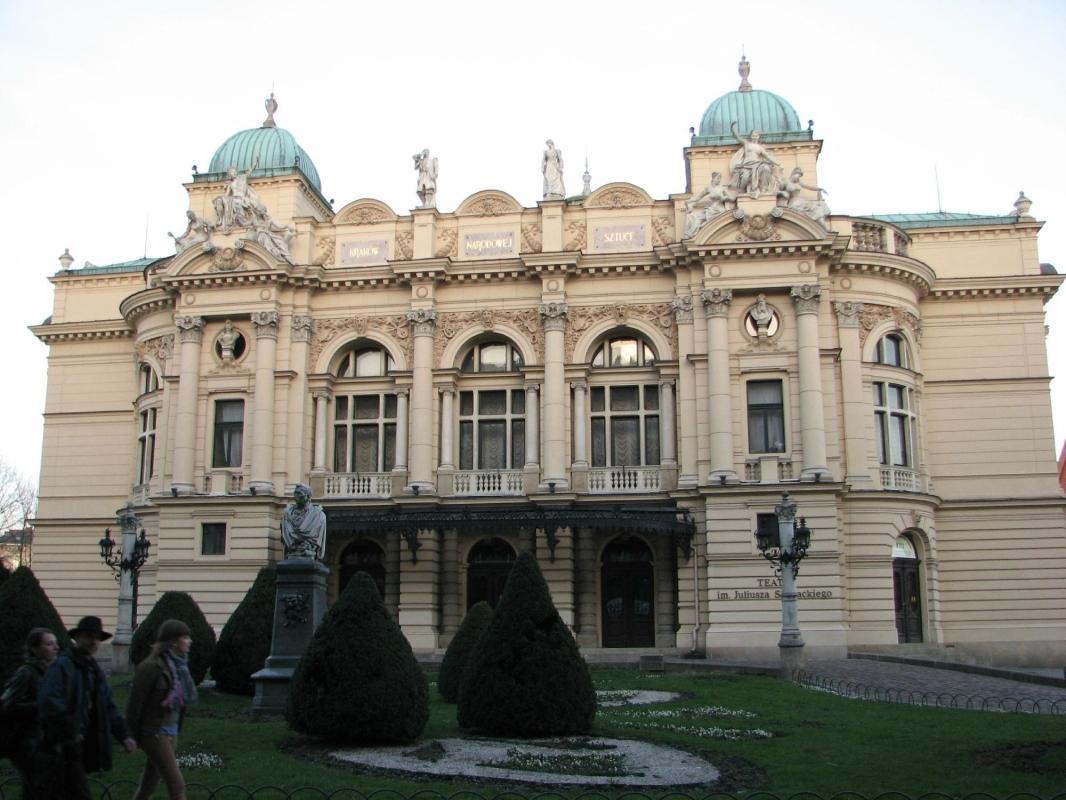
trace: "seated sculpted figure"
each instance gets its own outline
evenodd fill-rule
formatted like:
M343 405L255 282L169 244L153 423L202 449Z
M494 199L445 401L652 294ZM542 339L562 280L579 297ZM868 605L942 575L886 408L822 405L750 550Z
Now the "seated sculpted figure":
M269 219L268 211L249 184L249 176L258 166L258 157L247 171L239 172L232 166L226 171L230 181L227 185L222 196L214 202L215 207L223 233L228 233L235 227L252 228L256 220Z
M187 227L184 233L178 237L168 231L169 236L174 239L176 252L180 254L187 249L197 244L209 241L211 232L216 226L196 214L192 209L186 211L187 221Z
M325 553L327 519L320 505L310 504L311 488L304 484L297 484L294 490L294 501L285 508L281 524L281 533L286 558L302 558L322 560Z
M778 192L779 205L783 205L813 219L828 230L828 223L827 218L830 213L829 207L821 198L827 191L819 187L806 185L802 182L803 170L797 166L792 171L788 179ZM800 192L805 190L816 192L817 200L801 197Z
M750 138L746 139L739 133L736 121L731 124L731 132L741 146L731 159L730 166L731 181L730 186L739 193L747 193L752 197L757 199L761 193L775 191L779 179L775 173L782 165L775 159L769 149L760 143L761 133L758 129L751 131Z
M721 184L721 173L716 171L712 173L711 183L686 203L687 216L684 238L691 238L706 222L727 210L736 207L736 196L728 187Z

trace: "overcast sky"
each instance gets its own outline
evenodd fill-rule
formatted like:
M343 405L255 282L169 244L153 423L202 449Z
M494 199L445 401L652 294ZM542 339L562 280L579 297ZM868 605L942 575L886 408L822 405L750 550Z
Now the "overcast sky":
M1033 201L1032 214L1047 223L1040 236L1040 258L1066 272L1066 196L1059 150L1066 141L1066 2L1043 2L693 2L344 2L63 2L0 0L0 146L5 174L0 196L5 278L0 307L6 384L0 417L0 457L37 479L48 350L25 329L50 315L57 257L69 246L77 267L174 253L167 231L182 232L191 166L205 169L215 149L232 133L262 123L264 99L273 87L280 107L275 117L310 154L337 209L359 197L377 197L402 215L416 204L411 154L428 146L440 160L438 207L447 212L480 188L502 188L528 207L541 198L540 156L548 136L564 151L568 191L578 192L586 154L595 186L618 179L636 183L658 198L685 191L683 148L709 102L739 85L736 67L742 46L751 63L751 83L786 97L824 143L818 174L834 213L859 214L938 210L1005 214L1022 188ZM1057 447L1066 433L1066 296L1047 304Z

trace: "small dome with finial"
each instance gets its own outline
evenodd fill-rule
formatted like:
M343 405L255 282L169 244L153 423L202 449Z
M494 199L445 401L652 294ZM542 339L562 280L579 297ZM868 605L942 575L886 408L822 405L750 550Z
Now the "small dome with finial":
M741 134L747 137L754 129L761 132L763 142L810 141L813 137L813 131L803 129L797 112L787 100L769 91L754 89L748 78L751 68L750 62L743 55L737 69L741 79L739 88L716 99L708 106L702 118L698 133L692 136L692 146L732 144L736 142L730 130L731 123L736 122Z
M210 162L208 172L195 175L193 180L208 181L223 179L230 168L245 171L258 164L251 177L261 177L283 174L296 170L303 174L316 190L321 191L320 178L313 161L287 130L277 127L274 117L278 104L272 91L265 103L267 117L260 127L241 131L229 137L215 152Z

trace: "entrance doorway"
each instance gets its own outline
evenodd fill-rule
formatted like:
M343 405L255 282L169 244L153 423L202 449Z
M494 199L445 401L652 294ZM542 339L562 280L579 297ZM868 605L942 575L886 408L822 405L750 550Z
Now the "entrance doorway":
M480 540L470 551L468 558L467 581L467 611L478 601L485 601L495 609L516 556L511 544L500 538Z
M919 643L923 642L922 617L919 572L919 562L913 543L905 536L900 536L896 541L893 548L893 582L896 625L899 643Z
M366 572L373 579L382 598L384 599L386 575L385 564L385 554L381 547L374 542L360 538L348 545L341 553L340 562L338 594L342 593L353 576L358 572Z
M654 568L652 550L641 540L630 535L613 539L604 550L601 567L603 647L651 647L655 646Z

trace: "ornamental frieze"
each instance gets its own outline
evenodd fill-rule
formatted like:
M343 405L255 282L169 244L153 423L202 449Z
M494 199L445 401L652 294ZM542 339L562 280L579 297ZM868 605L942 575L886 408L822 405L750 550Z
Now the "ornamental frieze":
M567 231L571 234L571 238L567 242L564 249L568 251L583 250L586 246L586 237L587 225L582 222L569 222L566 227Z
M520 331L533 348L539 363L543 363L544 357L543 331L537 309L530 308L511 310L488 309L466 312L440 312L437 318L437 333L434 343L434 364L439 366L445 348L457 337L469 329L490 330L501 324L507 325Z
M346 213L338 222L359 225L373 224L385 221L391 218L381 209L371 206L359 206Z
M370 331L380 332L398 342L403 348L408 365L412 360L412 340L410 328L404 315L362 316L314 320L310 351L310 362L312 366L316 364L323 351L334 339L343 334L353 334L357 336L364 336Z
M139 342L135 346L135 352L136 360L139 364L144 361L146 356L154 357L158 361L162 363L169 359L173 353L174 343L174 335L163 335Z
M674 225L670 218L664 216L652 217L653 246L663 246L667 245L673 241L673 231Z
M396 233L396 240L397 260L411 260L413 257L413 233L408 231Z
M676 357L678 344L673 302L658 303L628 304L619 303L597 306L570 306L566 319L565 358L567 363L571 363L577 341L585 331L593 325L604 320L613 320L618 326L636 320L645 322L655 327L667 336L672 350Z
M873 328L887 320L894 321L898 328L907 328L912 334L916 341L920 343L922 334L921 320L915 315L901 308L875 304L864 303L860 318L860 342L864 342Z
M538 253L542 251L541 224L536 223L521 226L521 235L522 243L520 253Z
M437 240L437 246L435 253L435 257L447 257L456 258L458 255L458 231L453 228L441 231L438 235Z
M592 203L586 207L605 208L628 208L648 205L648 201L639 193L633 190L620 188L597 194Z
M333 264L336 246L336 238L333 236L326 236L319 239L316 243L316 253L312 261L313 265L328 265Z

